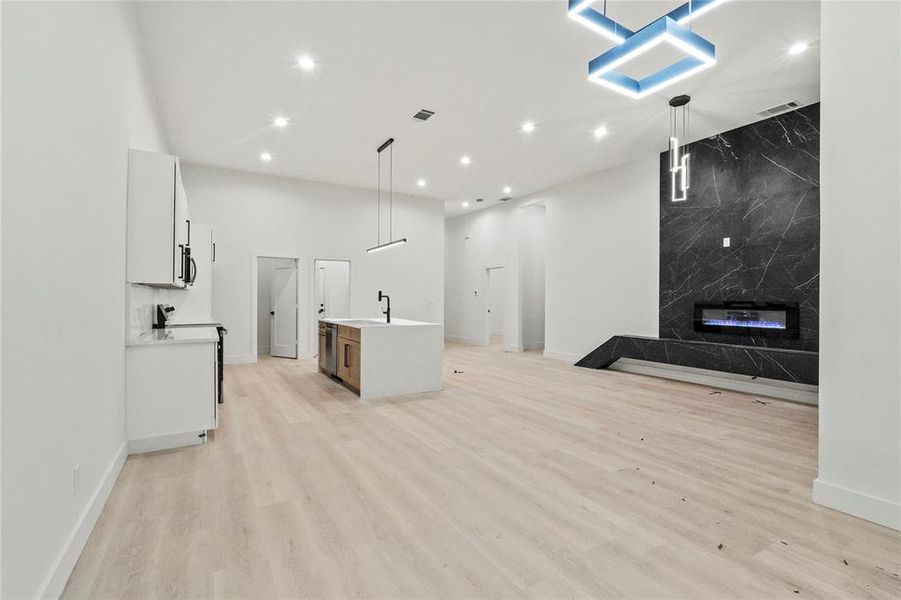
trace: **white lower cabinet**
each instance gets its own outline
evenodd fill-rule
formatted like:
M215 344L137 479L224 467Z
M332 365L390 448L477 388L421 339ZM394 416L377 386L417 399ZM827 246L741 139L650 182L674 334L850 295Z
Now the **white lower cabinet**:
M205 443L208 431L218 426L218 405L217 349L215 341L183 342L163 342L129 345L126 349L126 413L129 453L139 453Z

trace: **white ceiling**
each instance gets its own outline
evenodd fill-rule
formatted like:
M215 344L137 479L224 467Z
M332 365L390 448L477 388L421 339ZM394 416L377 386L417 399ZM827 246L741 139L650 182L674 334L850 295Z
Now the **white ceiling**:
M793 99L808 104L819 99L819 4L815 1L729 1L695 21L693 28L717 46L718 64L645 100L633 100L586 81L587 63L611 44L567 18L565 0L534 2L145 2L139 8L139 21L164 124L173 152L189 162L371 188L377 186L376 149L387 137L395 137L394 190L445 199L447 215L460 214L462 200L486 199L468 210L494 205L507 184L518 197L664 149L668 132L667 98L683 92L692 95L692 138L700 138L756 120L754 112ZM608 13L633 30L679 5L677 1L608 0ZM314 56L318 68L309 73L296 68L296 55ZM798 39L812 44L808 53L789 57L785 50ZM415 123L410 116L421 107L438 113L426 124ZM292 121L285 130L271 127L271 119L281 113ZM525 136L519 126L528 119L537 123L534 133ZM599 142L592 135L600 124L611 132ZM677 56L653 55L645 60L657 64ZM271 164L258 160L262 150L274 155ZM473 159L466 169L458 162L464 153ZM415 186L420 177L429 181L425 189Z

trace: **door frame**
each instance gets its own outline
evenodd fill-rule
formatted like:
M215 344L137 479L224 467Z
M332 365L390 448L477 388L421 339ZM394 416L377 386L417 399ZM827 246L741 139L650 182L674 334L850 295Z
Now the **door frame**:
M481 288L488 293L483 294L484 299L481 307L482 317L481 346L488 347L491 343L491 326L489 312L488 312L491 294L491 271L500 269L504 269L504 287L501 291L502 302L506 302L506 291L507 277L508 273L504 264L493 264L485 267L483 278L484 284ZM502 347L505 347L505 342L507 338L506 321L502 322Z
M302 257L296 253L274 252L252 252L251 285L251 338L253 362L258 362L258 289L259 285L258 278L258 264L260 258L293 259L297 275L296 280L296 297L297 301L296 312L295 332L297 349L295 361L301 358L300 344L301 340L301 304L302 300L301 263Z

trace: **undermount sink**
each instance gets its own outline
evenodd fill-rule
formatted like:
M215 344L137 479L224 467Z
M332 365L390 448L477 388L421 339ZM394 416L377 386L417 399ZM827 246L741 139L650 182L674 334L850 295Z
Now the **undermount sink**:
M348 319L346 320L341 320L340 324L351 326L371 325L375 324L379 324L386 325L385 321L380 320L376 319Z

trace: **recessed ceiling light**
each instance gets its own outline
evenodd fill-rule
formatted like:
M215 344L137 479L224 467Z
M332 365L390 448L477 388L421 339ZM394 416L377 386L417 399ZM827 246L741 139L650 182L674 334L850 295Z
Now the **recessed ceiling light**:
M608 133L608 129L604 126L600 126L594 130L594 136L597 140L598 139L605 137Z
M465 166L470 164L471 160L469 156L463 155L460 160L460 164Z
M800 54L804 52L808 49L808 44L804 42L797 42L791 46L788 51L792 55L796 55Z
M470 205L468 201L464 201L462 204L463 208L468 208Z
M503 189L503 193L505 194L509 194L512 192L512 188L509 186L505 186Z
M260 160L264 162L269 162L272 160L272 156L270 153L266 152L262 152L260 155Z
M288 124L288 119L282 116L278 116L273 119L273 126L279 128L285 128Z
M419 179L417 182L417 186L420 187L424 187L428 184L427 183L425 179Z
M311 57L307 55L302 56L298 57L297 62L298 67L306 71L312 71L316 66L315 61Z
M535 125L533 122L527 121L527 122L522 123L521 130L526 133L530 133L535 130Z

